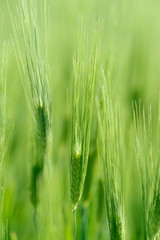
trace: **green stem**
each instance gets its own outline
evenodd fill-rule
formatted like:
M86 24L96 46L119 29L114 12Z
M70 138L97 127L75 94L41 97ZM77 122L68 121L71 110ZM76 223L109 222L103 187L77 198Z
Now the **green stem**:
M38 225L37 212L37 211L35 208L33 215L33 220L35 232L36 238L36 240L39 240L39 236Z
M88 225L87 212L87 208L83 207L82 208L82 227L81 240L87 240L87 231Z
M77 223L76 212L76 208L73 212L74 222L74 234L73 239L76 240L77 232Z

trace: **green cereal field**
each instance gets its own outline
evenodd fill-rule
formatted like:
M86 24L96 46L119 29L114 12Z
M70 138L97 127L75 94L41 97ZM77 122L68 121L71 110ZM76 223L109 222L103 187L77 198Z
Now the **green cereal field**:
M0 0L0 240L160 240L160 0L155 0Z

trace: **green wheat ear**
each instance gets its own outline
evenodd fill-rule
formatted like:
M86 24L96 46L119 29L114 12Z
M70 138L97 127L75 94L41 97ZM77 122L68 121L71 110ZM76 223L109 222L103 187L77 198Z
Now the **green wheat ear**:
M35 208L37 207L39 200L39 196L38 191L40 176L42 173L42 167L37 164L36 164L32 167L31 176L31 197L30 195L31 201L32 203Z
M154 196L153 201L152 201L150 210L149 215L149 224L150 230L149 228L150 233L149 234L151 238L151 239L155 239L155 238L158 233L160 229L160 193L158 189L158 192L154 194Z
M76 210L78 203L81 197L82 191L82 157L81 153L76 153L72 156L71 165L71 196L72 206L72 210Z
M114 199L111 203L111 212L109 220L109 227L111 240L120 240L124 239L122 237L122 225L121 220L118 214L117 213L117 208L115 206Z
M49 120L47 111L45 106L41 105L43 106L38 106L35 108L35 112L37 127L37 131L39 143L41 147L42 150L43 148L43 151L46 151L47 144L47 140L49 128Z
M48 83L47 50L47 30L47 19L46 21L47 15L46 1L28 0L21 0L19 4L18 18L14 18L10 12L12 22L13 30L13 43L23 85L26 96L32 116L33 122L33 132L31 133L36 143L34 146L37 157L33 156L31 171L30 187L31 193L31 201L35 207L38 202L38 187L40 178L43 172L45 161L49 155L51 135L51 106L49 90ZM18 38L18 29L22 30L22 36ZM41 7L42 12L37 11ZM38 25L42 23L41 27Z
M72 206L72 210L76 209L82 195L86 176L88 161L90 145L91 126L92 120L93 105L95 88L95 84L97 68L97 31L94 32L93 43L90 50L90 46L87 45L87 55L86 52L86 36L82 30L81 36L82 38L77 52L75 55L73 63L74 70L73 87L72 112L72 129L71 150L70 173L70 181L71 179L70 187Z
M106 78L104 71L102 69L101 101L98 101L98 108L99 130L98 155L101 162L103 173L103 179L105 196L106 212L109 231L109 235L111 240L123 240L122 219L123 206L122 203L122 186L123 188L122 175L121 177L122 171L121 166L123 158L123 150L121 144L122 144L121 140L121 125L120 121L118 108L113 103L110 93L109 83L110 79Z

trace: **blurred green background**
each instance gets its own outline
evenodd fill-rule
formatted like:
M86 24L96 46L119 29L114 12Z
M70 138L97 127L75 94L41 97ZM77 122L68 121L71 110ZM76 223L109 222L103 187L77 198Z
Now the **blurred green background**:
M120 102L123 109L126 120L126 129L131 117L131 102L140 99L144 104L153 103L153 112L156 111L159 93L160 81L160 62L159 58L160 54L160 1L156 0L98 0L47 0L49 11L48 44L48 56L50 89L52 106L53 132L53 138L52 155L50 161L51 170L48 178L45 178L42 184L41 197L42 201L39 207L38 218L38 228L40 232L40 239L50 240L51 239L72 239L73 225L73 218L71 210L69 191L70 134L70 114L71 84L73 69L73 55L77 48L78 41L77 35L81 18L85 28L89 36L91 27L94 29L94 23L93 18L100 19L99 42L98 55L99 67L103 66L105 70L109 71L111 79L111 89L114 99ZM7 112L6 116L7 130L6 178L4 202L4 211L3 218L8 229L8 239L14 240L18 239L22 240L35 239L34 219L34 210L30 202L29 176L30 176L32 137L30 131L32 128L32 119L27 104L11 39L13 33L6 0L0 0L0 40L7 42L8 55L8 59L6 67L7 71L7 91L6 106ZM88 231L89 239L107 239L106 235L105 216L103 216L99 226L96 220L98 195L97 191L100 165L96 161L97 166L92 180L94 183L91 189L88 214ZM16 16L16 8L18 4L18 0L8 0L9 5L13 16ZM83 208L81 206L78 210L78 227L80 225ZM98 234L99 228L101 229L101 238Z

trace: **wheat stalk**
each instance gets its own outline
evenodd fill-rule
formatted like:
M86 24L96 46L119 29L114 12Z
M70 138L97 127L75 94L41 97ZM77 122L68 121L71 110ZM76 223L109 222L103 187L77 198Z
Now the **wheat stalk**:
M82 43L79 48L78 52L75 54L74 61L74 82L73 89L72 112L72 135L71 146L72 144L71 153L71 169L70 173L71 177L71 192L72 210L76 209L79 201L81 198L83 191L84 183L86 175L88 161L90 142L90 137L92 117L93 106L94 94L94 89L96 76L97 60L97 46L96 48L97 40L97 29L94 34L94 41L93 47L89 53L89 55L84 61L84 55L86 46L85 45L86 43L83 37L82 39Z
M102 73L101 96L101 100L97 102L98 115L99 123L99 134L98 153L101 163L103 171L103 176L105 195L105 201L106 205L107 217L109 232L110 239L119 240L123 239L123 217L122 219L123 213L123 204L122 199L123 195L122 190L123 183L121 178L123 162L122 163L123 157L123 150L121 144L121 129L119 117L117 108L115 108L111 100L109 84L108 85L107 80L109 83L109 76L107 79L103 69L102 68Z
M6 160L5 162L6 156L6 111L6 72L7 52L7 48L5 43L3 44L2 42L3 47L2 48L2 53L0 52L1 59L0 66L0 239L5 239L5 223L3 219L4 195L5 189L6 169Z
M31 176L31 200L35 208L36 208L38 200L37 199L38 192L37 191L39 179L42 173L45 160L48 156L48 152L50 147L51 137L51 112L49 91L48 84L47 50L47 41L44 33L37 22L42 23L42 27L46 25L46 12L41 15L43 16L38 16L38 4L37 0L31 1L22 0L18 9L19 17L20 18L14 19L10 12L12 22L13 30L13 37L12 39L19 68L26 95L27 100L33 117L34 124L35 146L37 149L37 156L36 156L32 167ZM18 38L19 28L22 32L22 43ZM42 8L46 5L44 0L44 5ZM44 7L44 12L46 9ZM42 39L42 34L44 35Z

